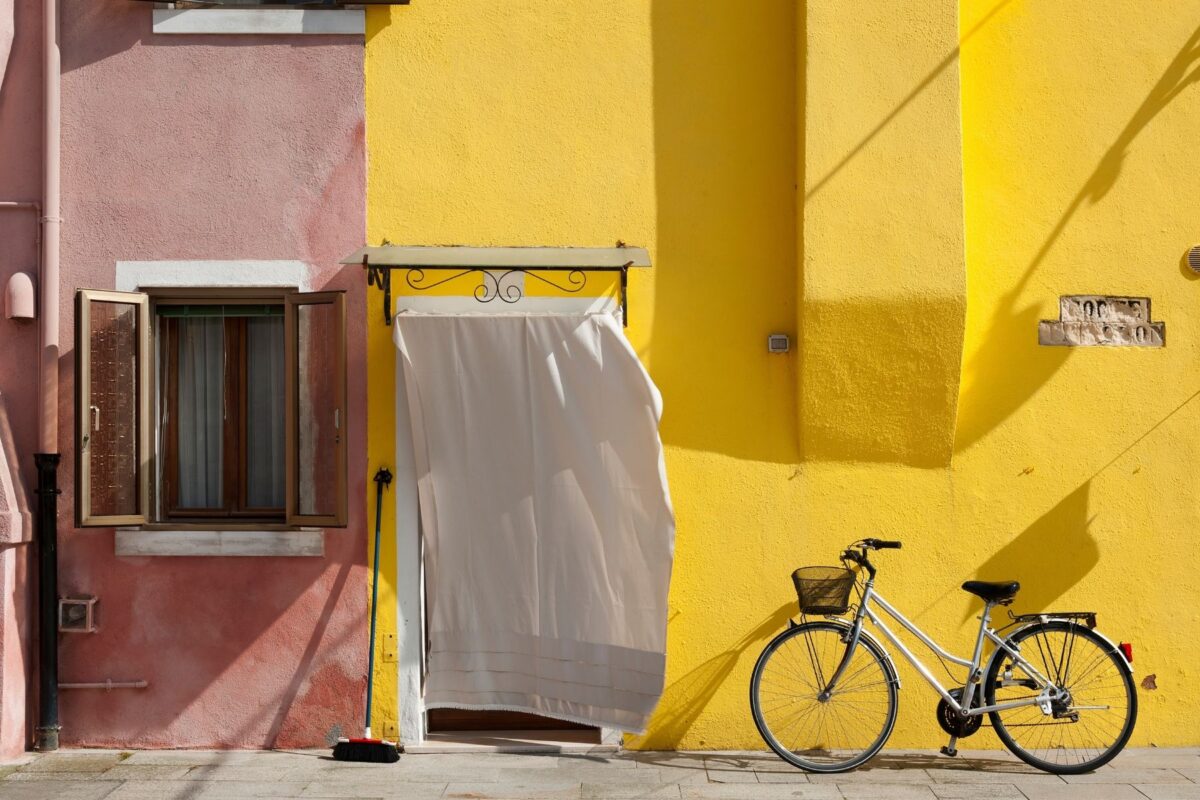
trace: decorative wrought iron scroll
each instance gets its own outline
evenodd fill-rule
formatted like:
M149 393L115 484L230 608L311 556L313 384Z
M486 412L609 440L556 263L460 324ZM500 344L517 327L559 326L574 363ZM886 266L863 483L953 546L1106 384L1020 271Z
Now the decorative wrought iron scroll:
M479 275L480 281L471 294L478 303L490 303L498 299L504 304L515 304L525 296L524 281L516 280L514 276L531 277L560 291L575 294L586 288L589 272L620 272L620 302L623 324L627 326L627 285L628 271L633 262L618 266L588 267L538 267L500 268L453 266L435 266L371 265L365 256L362 263L367 272L368 285L377 286L384 292L384 320L389 326L393 318L391 307L391 269L406 269L405 282L414 291L426 291L455 281L465 277ZM565 273L560 280L547 277L543 273ZM451 275L440 275L452 271Z

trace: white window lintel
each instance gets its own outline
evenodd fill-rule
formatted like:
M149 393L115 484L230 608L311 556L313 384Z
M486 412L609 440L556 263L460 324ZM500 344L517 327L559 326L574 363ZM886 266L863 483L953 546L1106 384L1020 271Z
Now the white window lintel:
M151 27L154 34L183 34L330 35L365 36L365 12L361 9L297 9L275 8L154 8Z

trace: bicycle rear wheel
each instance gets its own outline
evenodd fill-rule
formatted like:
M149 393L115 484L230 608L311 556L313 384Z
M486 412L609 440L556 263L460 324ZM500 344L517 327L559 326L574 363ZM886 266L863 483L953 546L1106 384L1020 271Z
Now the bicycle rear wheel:
M829 773L850 770L869 760L883 747L895 724L898 702L896 683L888 658L872 640L861 638L832 694L824 700L820 696L846 654L848 628L829 622L810 622L782 632L766 646L755 665L750 686L750 701L755 724L766 743L784 760L806 771Z
M1137 696L1130 671L1122 654L1101 636L1071 621L1049 621L1018 630L1007 640L1033 668L1069 694L1067 700L1054 703L1048 715L1036 704L990 713L992 725L1000 739L1012 753L1030 765L1055 774L1077 774L1092 771L1114 758L1128 742L1137 717ZM1018 664L1002 653L994 659L986 677L987 706L1035 697L1039 691Z

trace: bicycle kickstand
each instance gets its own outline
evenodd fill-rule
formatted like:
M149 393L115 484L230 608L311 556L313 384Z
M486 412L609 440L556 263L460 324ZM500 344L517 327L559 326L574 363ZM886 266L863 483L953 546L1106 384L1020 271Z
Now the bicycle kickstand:
M958 755L958 751L956 747L956 744L958 737L951 735L948 744L942 747L940 751L941 753L950 757L955 757Z

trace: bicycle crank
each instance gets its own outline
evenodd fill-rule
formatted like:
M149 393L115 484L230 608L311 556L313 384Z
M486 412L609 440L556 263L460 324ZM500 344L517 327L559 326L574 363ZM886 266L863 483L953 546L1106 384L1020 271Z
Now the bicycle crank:
M961 738L969 737L979 730L983 721L983 715L965 716L956 711L944 699L940 699L936 711L938 724L947 733L954 737ZM956 702L961 702L964 689L958 688L949 692ZM972 704L978 708L978 698Z

